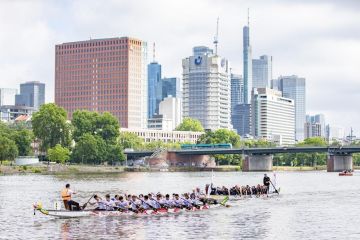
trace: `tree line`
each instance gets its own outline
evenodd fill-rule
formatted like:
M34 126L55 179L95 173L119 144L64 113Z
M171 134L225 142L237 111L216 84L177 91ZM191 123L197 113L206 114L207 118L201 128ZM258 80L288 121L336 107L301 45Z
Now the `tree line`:
M129 148L137 150L154 150L159 148L176 149L181 148L181 143L166 143L159 141L146 142L135 134L128 132L119 132L120 126L118 119L108 112L102 113L92 112L85 110L74 111L71 122L67 120L67 112L62 108L52 103L42 105L39 111L33 114L32 121L32 128L25 124L20 123L10 124L0 123L0 160L12 160L17 156L32 155L31 143L36 139L40 145L40 150L48 160L63 163L69 161L74 163L93 164L102 164L106 162L112 164L118 163L125 160L124 149ZM205 130L198 119L184 118L182 122L175 130L182 131L191 131L204 132L196 143L210 144L229 143L235 148L260 147L272 147L276 145L263 139L255 140L251 139L241 140L239 135L229 129L220 129L213 131ZM274 154L274 165L299 166L307 166L326 165L327 153L298 153L296 154ZM243 159L241 154L223 155L213 155L218 165L241 165ZM295 146L328 146L323 138L316 137L307 139L300 143ZM354 164L360 165L360 154L354 154Z

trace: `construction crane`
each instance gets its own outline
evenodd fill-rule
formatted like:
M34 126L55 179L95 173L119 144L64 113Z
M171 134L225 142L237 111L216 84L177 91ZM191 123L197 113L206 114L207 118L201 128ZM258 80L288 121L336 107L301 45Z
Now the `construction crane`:
M217 55L218 36L219 24L219 16L217 19L216 33L214 37L214 41L213 42L215 46L215 55Z

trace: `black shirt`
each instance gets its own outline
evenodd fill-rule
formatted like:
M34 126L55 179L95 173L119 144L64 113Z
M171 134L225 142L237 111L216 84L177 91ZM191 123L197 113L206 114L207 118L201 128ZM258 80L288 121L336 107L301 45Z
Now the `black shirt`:
M264 176L263 183L265 186L269 186L270 184L270 179L267 175L265 178Z

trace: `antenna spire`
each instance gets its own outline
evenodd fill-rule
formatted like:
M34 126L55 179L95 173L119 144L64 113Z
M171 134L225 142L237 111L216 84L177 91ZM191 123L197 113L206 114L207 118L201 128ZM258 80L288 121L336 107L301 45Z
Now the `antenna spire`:
M249 7L248 10L248 28L250 24L250 17L249 14L250 16L249 11Z
M153 62L155 62L155 41L153 44Z
M216 33L214 37L214 41L213 42L215 46L215 55L217 55L218 45L218 37L219 23L219 16L217 19Z

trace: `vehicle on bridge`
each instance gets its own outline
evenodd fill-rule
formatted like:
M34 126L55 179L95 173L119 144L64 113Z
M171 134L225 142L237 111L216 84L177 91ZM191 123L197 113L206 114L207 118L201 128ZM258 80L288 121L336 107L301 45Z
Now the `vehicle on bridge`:
M219 149L217 148L224 149L232 149L232 144L230 143L220 143L218 144L182 144L181 147L182 150L197 149Z

